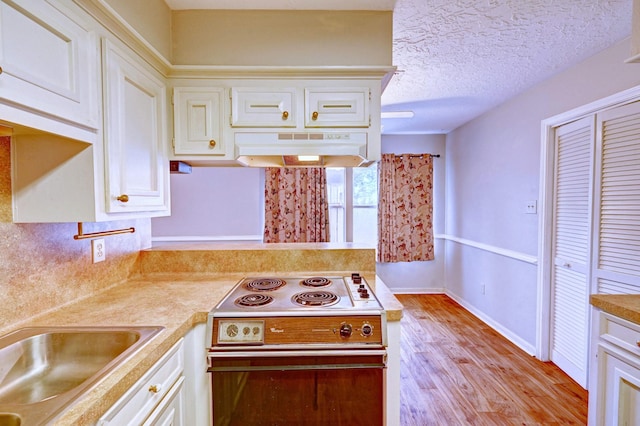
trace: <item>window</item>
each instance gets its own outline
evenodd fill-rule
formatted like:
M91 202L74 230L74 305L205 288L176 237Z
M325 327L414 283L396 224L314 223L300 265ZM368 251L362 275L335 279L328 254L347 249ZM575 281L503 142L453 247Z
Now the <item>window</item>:
M377 244L377 208L378 198L377 163L365 168L327 168L327 181L329 202L330 242L352 242L369 243L373 245Z

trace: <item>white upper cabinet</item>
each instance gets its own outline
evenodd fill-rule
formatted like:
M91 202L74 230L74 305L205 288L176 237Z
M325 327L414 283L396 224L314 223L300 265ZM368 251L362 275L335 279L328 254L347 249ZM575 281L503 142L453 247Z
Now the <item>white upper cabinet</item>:
M106 191L107 200L106 207L108 212L147 211L161 211L168 210L168 159L166 153L166 87L161 77L135 55L133 51L108 40L103 40L105 130L105 167L107 172Z
M231 90L232 105L231 122L232 127L296 127L296 88L288 87L279 88L261 87L234 87Z
M77 124L86 128L95 129L99 128L99 115L96 78L97 65L95 35L77 20L70 11L57 7L53 1L36 0L0 0L0 107L2 119L48 131L55 131L57 127L51 125L51 120Z
M225 155L222 131L224 89L212 87L175 87L173 93L174 115L174 154L196 154Z
M328 86L321 81L314 80L306 82L302 81L303 86L277 88L272 87L273 82L268 82L269 86L243 87L232 87L231 92L231 127L294 128L336 128L351 127L366 128L370 126L370 89L366 87L336 87ZM303 123L298 121L298 117L304 117ZM303 84L314 85L308 88Z
M345 88L327 87L305 88L305 127L369 127L370 123L369 105L370 97L370 92L367 87Z

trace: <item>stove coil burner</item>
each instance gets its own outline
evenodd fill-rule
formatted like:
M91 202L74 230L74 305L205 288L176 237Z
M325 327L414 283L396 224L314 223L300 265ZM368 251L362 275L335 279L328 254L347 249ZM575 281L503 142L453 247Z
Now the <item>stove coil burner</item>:
M309 287L314 287L316 288L329 286L332 282L329 278L323 277L313 277L302 280L300 283L301 285Z
M235 305L243 307L257 307L267 305L273 301L273 297L265 294L249 294L240 297L235 300Z
M329 306L334 304L338 302L339 298L336 294L326 291L312 291L310 292L304 292L295 294L292 298L292 302L298 305L303 306Z
M252 291L270 291L275 290L285 285L285 281L281 279L277 278L261 278L257 279L254 279L245 283L244 285L245 289Z

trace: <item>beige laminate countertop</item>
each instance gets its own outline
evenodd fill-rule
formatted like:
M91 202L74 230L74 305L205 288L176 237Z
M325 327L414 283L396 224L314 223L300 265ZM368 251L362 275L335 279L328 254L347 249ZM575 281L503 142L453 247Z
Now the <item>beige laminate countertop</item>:
M590 303L594 306L606 312L637 324L640 324L640 294L626 295L617 294L615 295L596 294L590 296Z
M55 425L76 425L93 424L151 367L182 337L197 324L206 322L208 313L219 301L243 276L237 273L210 277L189 278L188 274L169 274L131 279L92 296L54 310L25 323L17 324L16 328L31 326L128 326L151 325L162 326L166 328L126 362L119 366L100 383L80 399L57 419ZM387 321L399 321L402 316L402 306L378 277L365 276L387 313Z

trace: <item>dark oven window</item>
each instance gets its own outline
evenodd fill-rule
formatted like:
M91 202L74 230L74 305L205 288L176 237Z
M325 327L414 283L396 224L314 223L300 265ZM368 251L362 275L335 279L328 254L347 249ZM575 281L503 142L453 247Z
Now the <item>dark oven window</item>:
M382 356L368 356L304 357L285 357L217 359L211 359L213 407L213 424L217 426L236 425L240 426L261 425L285 426L316 425L374 426L383 424L384 364Z

